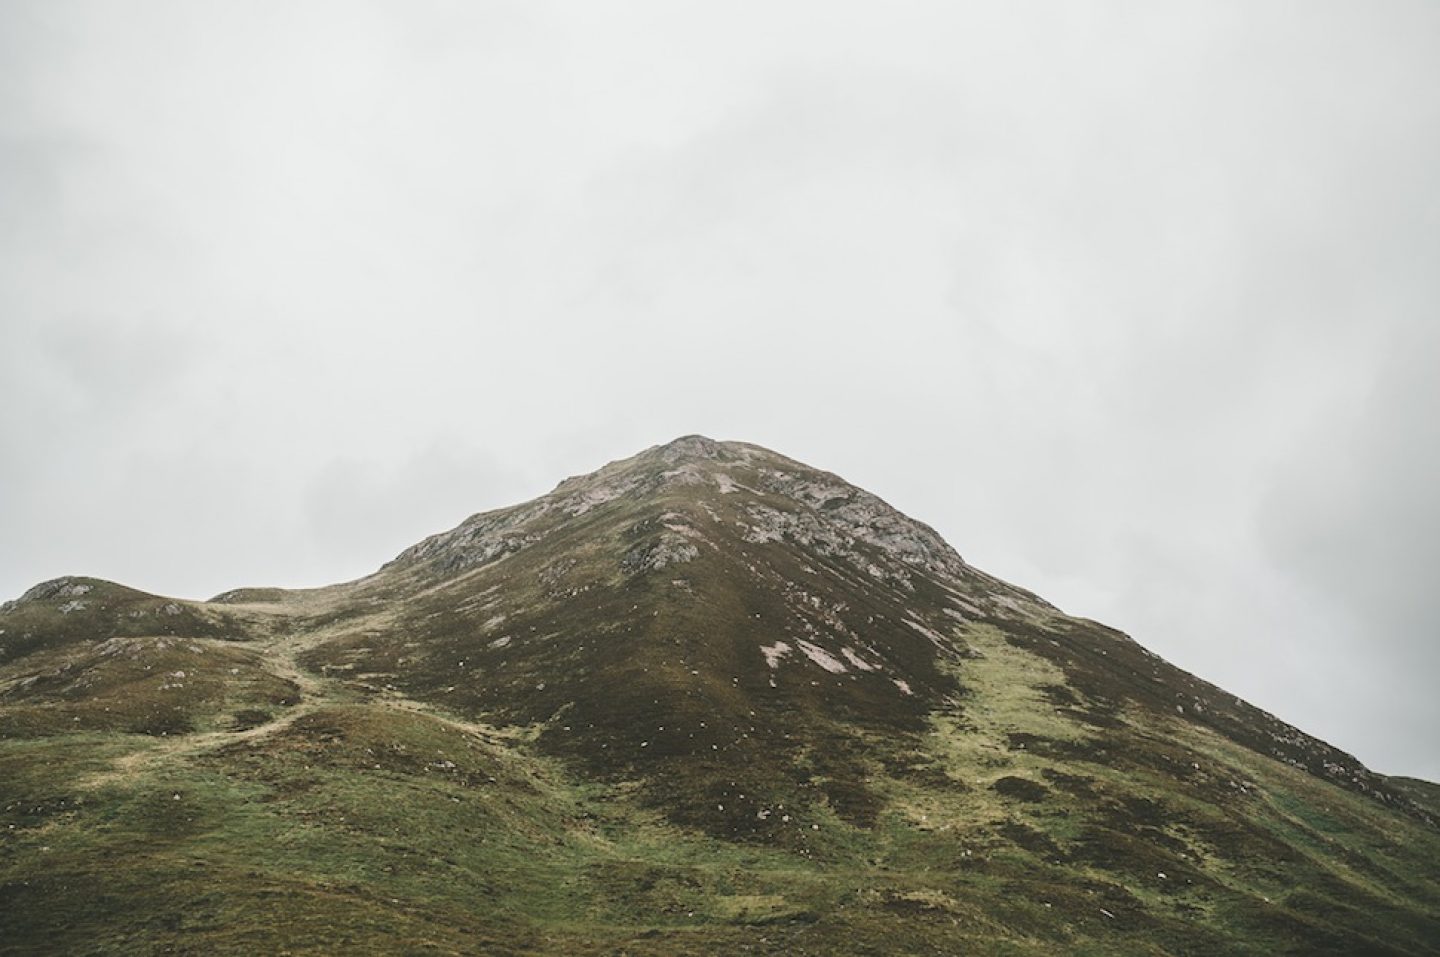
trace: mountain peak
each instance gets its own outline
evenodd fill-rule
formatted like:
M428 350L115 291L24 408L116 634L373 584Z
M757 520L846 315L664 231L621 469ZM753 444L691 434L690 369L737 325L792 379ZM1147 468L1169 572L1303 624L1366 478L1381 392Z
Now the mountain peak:
M549 494L520 505L477 514L450 531L432 536L402 553L391 565L423 562L452 574L503 558L564 530L568 523L607 511L642 512L652 516L685 514L702 525L723 526L725 535L737 535L752 544L788 540L828 557L841 556L864 575L905 579L910 568L944 576L970 577L973 571L932 528L899 512L878 497L828 473L748 443L719 441L691 434L610 463L593 472L564 480ZM997 587L1025 600L1039 602L1034 596L990 580Z
M954 706L964 680L956 663L1001 651L984 645L998 633L1059 669L1053 688L1075 687L1096 704L1085 720L1097 720L1122 700L1203 725L1269 756L1390 803L1406 803L1353 758L1163 662L1119 632L1067 616L1037 596L970 566L936 531L841 478L754 445L687 435L569 479L538 500L477 515L408 549L385 567L381 581L392 595L452 596L459 609L470 608L465 595L486 581L509 597L484 600L491 619L531 621L527 629L554 639L534 648L510 631L490 636L509 676L527 676L507 694L492 683L486 700L506 699L505 713L534 722L586 695L567 675L594 671L593 649L572 660L571 651L594 648L574 630L592 621L632 620L647 607L664 623L687 622L688 638L655 633L651 623L625 634L688 646L702 638L747 695L783 690L785 670L798 662L831 691L810 705L826 715L845 710L883 724L932 708ZM618 719L606 704L585 710L594 728L613 727ZM464 617L437 610L448 628ZM452 648L457 656L474 639L467 635ZM628 652L640 661L654 650Z
M712 469L734 463L748 463L762 460L774 468L796 467L801 465L761 446L735 441L719 441L696 433L679 437L668 442L647 448L629 457L611 463L590 475L606 475L631 468L654 468L658 466L674 468Z
M654 448L664 456L676 457L716 458L729 447L734 447L736 443L720 442L698 433L682 436Z

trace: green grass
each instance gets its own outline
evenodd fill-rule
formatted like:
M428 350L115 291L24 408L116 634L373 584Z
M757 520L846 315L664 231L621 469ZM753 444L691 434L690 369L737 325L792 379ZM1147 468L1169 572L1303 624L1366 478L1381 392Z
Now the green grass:
M886 808L872 828L853 827L831 814L810 846L776 847L722 840L676 825L635 799L636 789L584 781L566 762L537 753L522 737L474 733L425 715L355 704L323 708L270 735L146 764L129 776L106 779L105 769L150 740L121 734L88 734L3 742L4 840L0 847L1 952L100 954L145 952L438 953L704 953L746 949L761 953L927 953L968 943L984 953L1188 953L1284 953L1299 932L1312 952L1372 952L1424 953L1434 920L1424 914L1427 848L1384 845L1388 818L1342 790L1282 773L1259 786L1285 800L1256 799L1274 836L1301 848L1282 883L1221 844L1175 839L1171 848L1144 839L1141 818L1118 819L1122 798L1148 795L1189 833L1217 833L1195 818L1210 805L1175 801L1161 783L1090 765L1099 806L1051 787L1040 802L1016 800L987 787L947 788L911 775L883 778ZM1081 852L1087 828L1106 827L1113 857L1097 860ZM1380 877L1347 865L1331 842L1339 842L1388 867ZM1043 781L1044 757L1018 756ZM1255 908L1256 893L1272 897L1271 914ZM1206 739L1213 758L1227 746ZM1142 835L1127 853L1121 838Z
M773 456L748 462L732 456L722 467L743 493L700 482L661 482L651 460L624 462L558 489L546 510L530 504L480 518L476 537L450 536L356 584L299 592L246 588L217 603L178 603L89 579L69 579L0 614L0 954L678 954L1323 955L1440 953L1440 832L1408 798L1434 805L1434 787L1412 781L1397 790L1347 757L1150 656L1119 633L1061 615L1022 592L959 565L937 574L923 533L906 540L922 559L900 561L847 526L816 526L861 501L857 493L828 498L837 480ZM793 526L775 541L745 536L759 509L792 510ZM804 641L871 662L838 674L793 651ZM565 497L634 478L628 494L571 514ZM657 568L645 562L677 541L695 544L696 556ZM759 649L781 640L793 649L771 666Z

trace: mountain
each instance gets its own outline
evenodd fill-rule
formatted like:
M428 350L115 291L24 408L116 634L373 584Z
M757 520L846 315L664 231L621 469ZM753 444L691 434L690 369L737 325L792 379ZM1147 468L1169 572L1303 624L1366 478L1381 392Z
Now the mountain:
M241 588L200 603L160 597L79 576L43 583L0 609L0 954L1207 954L1440 954L1440 786L1372 773L1359 761L1153 655L1121 633L1061 610L966 563L936 532L839 478L755 446L689 436L564 482L537 500L483 514L419 543L362 580L320 589Z

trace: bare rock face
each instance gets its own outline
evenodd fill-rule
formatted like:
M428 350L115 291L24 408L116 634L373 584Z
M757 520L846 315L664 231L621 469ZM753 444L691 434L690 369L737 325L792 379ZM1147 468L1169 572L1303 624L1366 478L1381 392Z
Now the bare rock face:
M688 436L605 467L592 474L565 480L550 494L525 505L474 516L451 531L431 537L402 553L391 565L429 564L445 572L457 572L483 565L537 544L568 520L584 517L609 504L659 495L670 489L693 488L692 497L713 517L715 510L737 511L742 537L751 544L786 541L825 556L839 557L873 577L906 583L910 569L940 576L964 576L968 568L958 554L929 527L903 515L872 494L756 446ZM1038 603L1038 599L1013 589L1000 589L1016 598ZM677 555L688 550L675 544ZM734 502L720 497L736 495Z
M40 583L27 590L14 604L70 599L76 599L93 590L94 585L81 579L66 576Z

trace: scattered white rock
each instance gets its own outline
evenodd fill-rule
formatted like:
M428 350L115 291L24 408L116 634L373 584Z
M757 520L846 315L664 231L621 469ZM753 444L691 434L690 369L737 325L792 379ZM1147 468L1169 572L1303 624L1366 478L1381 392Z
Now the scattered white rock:
M791 652L791 646L783 641L777 641L772 645L759 647L764 656L768 667L773 670L777 668L780 660Z
M847 673L848 669L843 663L822 648L808 641L800 640L797 643L801 651L813 662L829 672L839 674Z
M926 637L938 648L950 651L954 651L954 642L939 632L913 617L907 615L903 622L911 628Z
M700 553L698 547L690 542L683 534L668 529L658 540L648 544L638 546L626 554L622 560L622 567L631 571L656 571L672 565L688 562L698 558Z
M1024 613L1026 609L1024 605L1018 600L1008 595L1001 593L991 593L990 598L997 605L1009 611L1017 613Z
M588 489L571 498L567 503L561 506L562 510L573 516L579 516L598 506L613 500L629 490L628 486L602 486Z

